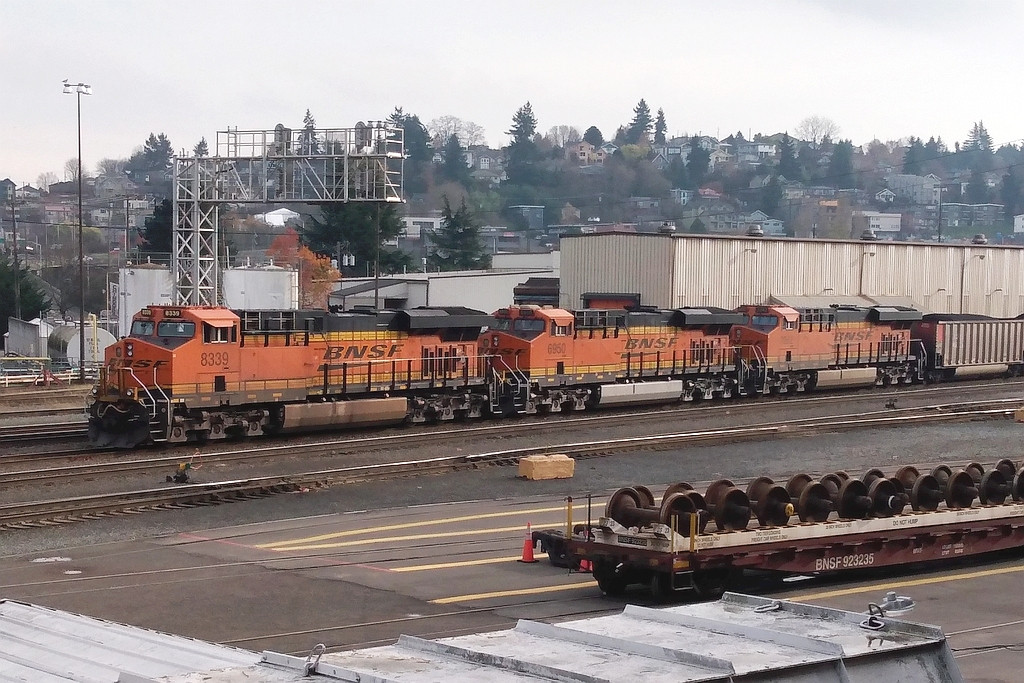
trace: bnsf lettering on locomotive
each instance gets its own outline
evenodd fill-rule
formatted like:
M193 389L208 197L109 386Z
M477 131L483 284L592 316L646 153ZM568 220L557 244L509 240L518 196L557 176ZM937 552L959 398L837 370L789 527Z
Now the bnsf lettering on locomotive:
M353 359L373 359L394 358L400 351L402 345L381 343L381 344L352 346L344 347L328 347L322 360L331 361Z
M125 368L156 368L166 364L167 361L163 360L137 359L117 359L110 363L110 369Z
M869 341L873 338L871 330L845 331L840 330L835 332L834 339L835 343L851 343Z
M662 349L674 347L677 341L677 337L661 337L652 339L645 338L633 339L627 339L625 345L625 350Z

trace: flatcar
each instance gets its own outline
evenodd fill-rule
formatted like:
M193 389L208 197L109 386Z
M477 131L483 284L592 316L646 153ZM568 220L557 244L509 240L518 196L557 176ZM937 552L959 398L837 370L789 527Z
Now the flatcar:
M486 408L487 365L477 354L478 336L492 318L483 312L462 308L423 308L401 311L331 313L322 311L232 311L221 307L151 306L135 315L129 335L108 347L90 408L89 431L93 445L129 448L149 442L174 443L317 428L329 425L364 426L478 415Z

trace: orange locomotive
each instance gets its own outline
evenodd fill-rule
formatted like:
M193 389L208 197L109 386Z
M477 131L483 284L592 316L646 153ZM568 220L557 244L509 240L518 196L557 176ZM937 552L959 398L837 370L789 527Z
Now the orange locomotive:
M180 442L309 429L331 425L364 426L480 415L486 408L487 364L476 355L479 334L492 318L480 311L458 308L427 308L399 311L329 313L322 311L232 311L221 307L151 306L135 315L129 336L108 347L90 410L90 439L94 445L130 448L148 442Z
M917 381L923 377L923 347L911 339L911 326L922 317L921 312L913 308L879 306L868 308L845 306L797 309L786 306L746 306L739 309L744 315L745 323L732 330L732 342L742 350L744 360L758 377L757 389L762 393L783 393L821 388L885 385Z
M737 348L730 342L730 329L745 320L744 315L720 309L632 310L608 310L586 309L574 313L561 309L520 306L497 310L494 323L482 338L481 353L493 353L494 385L491 398L492 410L499 413L580 410L586 407L685 400L746 393L746 385L751 385Z

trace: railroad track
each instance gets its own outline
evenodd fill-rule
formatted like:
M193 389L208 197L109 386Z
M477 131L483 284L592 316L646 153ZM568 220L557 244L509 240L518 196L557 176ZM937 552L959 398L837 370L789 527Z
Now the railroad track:
M60 423L21 425L10 425L0 426L0 443L4 444L79 437L87 436L88 428L83 422L66 422Z
M644 449L660 449L680 445L722 443L746 439L765 438L937 422L1004 418L1012 415L1020 399L1003 399L970 404L947 404L919 407L900 415L859 414L789 420L785 423L759 424L735 428L691 431L585 442L579 442L427 458L412 458L337 468L159 488L130 492L77 497L58 500L0 505L0 528L13 528L76 521L110 513L220 503L250 497L357 482L478 467L513 464L526 455L560 452L578 459ZM172 456L139 461L76 465L68 467L0 474L0 485L14 485L136 470L151 470L182 459ZM236 460L266 457L267 450L292 449L294 445L224 453L223 457ZM445 432L433 436L464 439L463 432ZM365 440L371 448L380 448L383 438ZM205 455L206 462L218 462L210 455ZM410 440L427 435L407 435Z
M79 407L59 408L37 408L23 409L21 408L8 410L6 409L0 409L0 420L25 417L50 416L72 416L77 415L84 418L86 414L86 410L84 405Z

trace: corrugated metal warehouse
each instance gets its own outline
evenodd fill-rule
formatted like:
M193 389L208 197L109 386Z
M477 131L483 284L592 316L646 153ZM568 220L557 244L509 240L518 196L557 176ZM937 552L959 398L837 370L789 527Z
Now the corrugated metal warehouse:
M665 308L692 306L718 306L731 309L740 305L806 297L815 301L850 302L851 296L865 302L904 303L934 313L973 313L1012 318L1024 312L1024 248L1003 246L697 235L612 233L592 235L566 236L561 239L561 307L580 308L586 293L640 294L641 304Z

